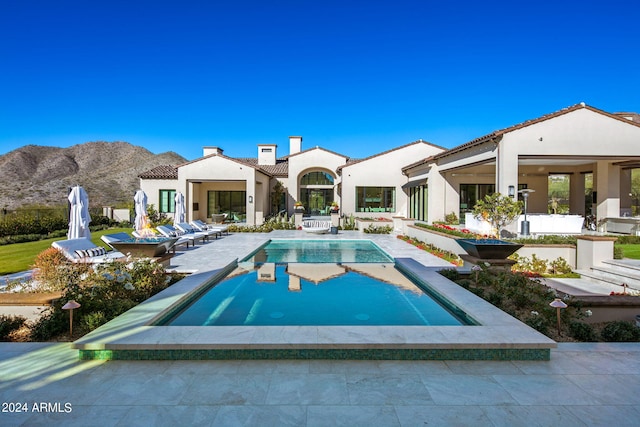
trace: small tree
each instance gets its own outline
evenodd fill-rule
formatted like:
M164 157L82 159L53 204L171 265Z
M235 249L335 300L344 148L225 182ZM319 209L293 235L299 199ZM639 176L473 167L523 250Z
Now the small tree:
M475 218L488 221L491 225L494 236L499 238L501 230L506 226L518 218L522 211L523 207L523 203L507 196L503 196L499 193L493 193L478 201L474 207L473 213Z

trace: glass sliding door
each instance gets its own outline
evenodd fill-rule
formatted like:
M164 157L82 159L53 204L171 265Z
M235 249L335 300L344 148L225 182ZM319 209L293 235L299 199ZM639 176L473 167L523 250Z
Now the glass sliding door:
M329 215L329 210L330 206L333 201L333 189L325 189L303 188L301 190L301 201L305 207L305 210L311 215Z
M227 214L227 219L231 221L238 221L242 222L246 220L246 191L207 191L207 216L210 217L214 214Z
M422 221L428 221L428 187L425 185L421 185L409 189L409 210L410 208L409 216L414 219Z
M459 219L461 224L464 224L465 220L465 213L472 212L478 200L482 200L486 196L495 193L495 184L460 184L460 198Z

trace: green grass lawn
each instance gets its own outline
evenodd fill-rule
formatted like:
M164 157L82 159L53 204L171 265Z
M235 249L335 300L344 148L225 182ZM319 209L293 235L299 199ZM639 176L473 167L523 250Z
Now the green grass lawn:
M52 242L59 240L63 240L66 238L53 238L39 241L14 244L0 246L0 275L11 274L31 269L35 259L38 254L51 246ZM91 233L91 239L96 245L100 245L108 249L107 245L103 243L100 237L105 234L110 234L120 232L126 232L130 233L133 229L125 228L112 228L114 229L103 230Z
M636 259L640 259L640 244L622 244L624 245L620 245L623 249L623 253L625 258Z

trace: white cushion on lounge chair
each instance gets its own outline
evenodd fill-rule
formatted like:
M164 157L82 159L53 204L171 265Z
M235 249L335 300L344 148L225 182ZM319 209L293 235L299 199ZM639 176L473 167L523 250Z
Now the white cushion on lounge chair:
M332 224L328 221L313 221L309 220L307 221L303 221L302 226L302 230L309 233L323 234L329 232Z
M219 234L226 233L228 234L228 226L221 224L207 224L200 220L193 220L190 224L196 229L200 231L215 231L219 233Z
M89 240L85 238L81 238L77 239L63 240L53 242L51 246L59 250L72 262L101 263L110 260L125 258L124 254L118 251L113 251L107 252L103 255L93 256L84 256L80 254L89 254L94 251L96 252L103 248L94 244Z
M186 238L195 243L196 240L204 240L206 236L204 235L189 234L177 229L170 225L164 225L162 226L157 226L156 229L162 234L167 237L177 237Z
M185 237L179 237L178 239L171 248L175 254L175 247L177 246L186 244L188 249L188 247L190 242L193 242L193 240ZM133 237L138 238L145 238L137 231L135 229L132 233ZM154 232L154 237L162 237L160 238L168 237L163 234L158 234Z
M182 222L175 224L178 229L182 231L186 234L200 235L207 239L211 236L215 236L217 239L217 235L221 233L211 230L199 231L189 224L185 222Z

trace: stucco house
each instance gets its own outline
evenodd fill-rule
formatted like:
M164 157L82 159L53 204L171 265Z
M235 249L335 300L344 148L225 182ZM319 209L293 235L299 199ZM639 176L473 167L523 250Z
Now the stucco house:
M173 199L176 191L183 192L187 202L187 219L209 219L213 214L227 213L229 218L251 224L261 224L266 216L282 210L293 213L294 202L300 201L310 215L326 215L332 202L339 203L341 213L362 216L414 218L428 222L441 221L447 214L454 213L463 221L477 200L496 191L516 198L522 189L536 190L528 198L528 212L548 214L548 178L555 175L567 177L570 183L569 212L576 215L597 214L598 218L626 217L631 211L631 170L640 166L640 116L634 113L609 113L584 104L577 105L491 133L448 150L420 140L362 159L356 159L318 147L302 150L302 136L289 137L289 154L278 158L276 144L258 144L255 158L235 158L224 155L220 147L205 147L201 158L176 166L161 166L140 175L140 187L148 194L148 201L170 216L174 210ZM274 189L278 182L285 191L278 197ZM585 193L593 195L591 200L585 200ZM593 186L586 192L587 185Z
M637 114L631 113L612 114L581 103L550 114L497 131L403 167L410 189L410 207L409 216L430 222L444 219L445 215L453 212L463 220L466 212L470 211L477 200L490 193L497 192L515 197L522 189L534 190L528 196L528 211L534 213L547 214L549 210L548 186L550 176L568 176L570 184L569 213L582 216L594 213L598 219L625 217L631 214L631 170L640 166L640 125ZM592 185L591 191L585 191L587 183ZM585 201L585 194L592 194L591 198Z
M380 217L405 216L409 197L402 187L408 181L400 168L417 158L430 157L445 150L421 140L363 159L356 159L319 147L302 150L302 136L291 136L289 140L289 155L277 157L277 144L258 144L256 158L234 158L224 155L222 149L217 147L205 147L201 158L176 166L161 166L140 174L140 186L147 194L149 203L157 207L160 212L172 215L175 209L173 201L176 192L184 193L187 206L186 219L209 219L215 214L226 213L229 219L244 222L249 225L261 224L266 216L284 210L292 215L295 202L301 202L309 215L328 215L330 206L336 201L342 213ZM285 191L279 198L274 189L278 182Z

